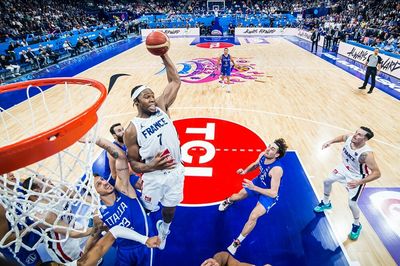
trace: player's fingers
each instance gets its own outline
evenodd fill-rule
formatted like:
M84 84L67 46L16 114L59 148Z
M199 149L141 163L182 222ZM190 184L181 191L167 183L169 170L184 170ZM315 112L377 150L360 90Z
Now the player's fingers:
M210 259L208 259L202 263L201 266L211 266L212 265Z
M167 169L172 169L176 167L176 162L172 161L174 162L167 162L167 163L166 166L167 164Z
M160 160L163 161L165 160L166 162L168 159L169 156L170 158L170 154L163 154L165 155L160 155Z

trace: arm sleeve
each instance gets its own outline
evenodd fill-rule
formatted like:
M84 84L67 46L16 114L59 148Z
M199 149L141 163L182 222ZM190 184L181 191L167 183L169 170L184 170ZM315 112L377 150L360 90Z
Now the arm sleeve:
M142 235L131 229L126 228L122 226L114 226L108 231L116 238L124 238L130 240L136 241L144 245L149 237Z

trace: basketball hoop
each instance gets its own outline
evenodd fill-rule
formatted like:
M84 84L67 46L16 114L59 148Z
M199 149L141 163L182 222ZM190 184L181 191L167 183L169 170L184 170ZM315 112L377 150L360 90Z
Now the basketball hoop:
M107 94L104 85L97 81L89 79L75 78L50 78L44 79L10 84L0 87L0 94L13 91L20 90L26 88L45 86L60 84L70 84L89 85L98 90L101 94L95 103L81 112L81 113L65 122L46 131L11 144L0 147L0 175L28 165L46 158L71 145L84 135L97 121L97 111L105 99ZM0 109L1 112L6 110Z
M0 87L0 94L26 89L26 100L8 109L3 109L0 105L0 191L1 195L0 204L4 207L9 225L9 232L0 237L0 248L9 248L15 253L22 247L28 250L34 250L42 242L52 242L59 243L65 241L72 232L87 232L89 225L89 221L98 209L100 200L94 190L92 169L94 141L96 136L98 116L97 112L106 98L107 92L103 84L95 80L82 78L50 78L10 84ZM28 244L22 239L29 234L34 234L38 240L32 244ZM61 230L63 237L55 239L50 234L56 230ZM86 134L89 141L84 144L76 142ZM8 178L11 171L15 175L15 179ZM33 91L37 94L32 96Z

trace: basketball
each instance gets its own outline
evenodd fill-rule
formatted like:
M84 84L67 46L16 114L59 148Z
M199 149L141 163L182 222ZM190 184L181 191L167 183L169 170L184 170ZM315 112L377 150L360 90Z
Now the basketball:
M170 44L168 36L164 33L159 31L154 31L147 36L146 41L146 46L149 52L153 54L154 55L159 56L163 55L169 50Z

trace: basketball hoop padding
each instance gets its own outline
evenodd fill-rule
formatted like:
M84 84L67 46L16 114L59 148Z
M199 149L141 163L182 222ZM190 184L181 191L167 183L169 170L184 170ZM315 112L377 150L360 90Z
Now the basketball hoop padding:
M100 95L95 103L73 118L57 126L46 131L27 138L12 144L0 147L0 174L4 174L29 165L44 159L65 149L75 143L83 136L94 126L98 119L97 115L97 111L106 98L107 91L104 85L96 80L81 78L50 78L46 79L36 80L10 84L0 87L0 94L6 92L18 90L26 88L30 85L33 86L46 86L60 84L78 84L92 86L100 91Z

